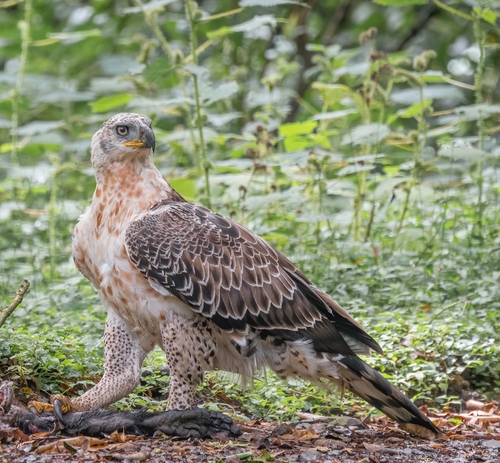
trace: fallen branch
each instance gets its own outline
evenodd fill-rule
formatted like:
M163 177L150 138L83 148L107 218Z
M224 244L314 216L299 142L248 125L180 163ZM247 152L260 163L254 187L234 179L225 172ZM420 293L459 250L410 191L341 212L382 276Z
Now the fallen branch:
M29 288L30 284L28 280L24 280L20 287L20 289L16 292L16 296L12 302L8 307L4 309L0 315L0 328L4 324L6 320L16 308L20 305L23 300L24 295L29 292Z

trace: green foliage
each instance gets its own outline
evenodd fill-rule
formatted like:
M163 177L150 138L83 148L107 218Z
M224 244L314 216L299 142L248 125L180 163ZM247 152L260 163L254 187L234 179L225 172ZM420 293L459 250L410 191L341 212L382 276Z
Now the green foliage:
M498 243L500 238L498 157L500 114L497 83L500 76L497 18L499 10L494 2L430 2L410 0L357 1L338 18L340 1L322 1L307 9L300 2L241 0L237 9L231 0L186 3L178 0L135 1L119 7L97 0L81 4L33 0L30 18L23 2L1 9L0 108L0 301L6 306L22 278L30 279L33 290L1 330L2 371L24 386L50 392L80 393L102 374L102 335L105 313L89 283L74 268L70 255L71 229L88 205L96 182L89 161L90 138L104 120L119 111L143 112L153 119L157 138L156 165L182 195L234 218L264 237L296 263L317 286L322 287L354 315L384 347L387 357L374 356L368 360L409 395L442 404L461 393L456 384L494 396L500 394ZM244 389L228 377L211 376L219 391L242 404L248 414L290 420L298 409L328 414L334 397L302 382L281 383L271 373L255 380L255 389ZM122 409L142 405L155 409L160 403L147 392L153 388L163 395L168 391L168 380L152 372L134 394L116 405ZM156 351L148 361L159 367L164 359ZM419 23L418 37L411 31Z

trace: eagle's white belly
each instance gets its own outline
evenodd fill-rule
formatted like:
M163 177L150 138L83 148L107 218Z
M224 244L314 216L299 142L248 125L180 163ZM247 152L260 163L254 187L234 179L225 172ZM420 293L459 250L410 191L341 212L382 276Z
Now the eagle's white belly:
M90 281L97 291L106 310L119 316L138 339L143 349L148 352L162 343L161 330L162 324L171 322L174 313L192 321L201 321L204 317L196 313L161 286L149 283L130 260L125 245L125 234L130 223L144 214L144 207L130 200L127 208L115 206L119 200L98 202L95 194L91 209L84 214L75 228L72 243L72 253L76 266ZM264 364L265 352L261 351L261 355L250 357L243 355L237 345L244 346L248 343L245 337L236 333L229 334L209 321L218 353L214 359L214 368L229 371L251 377L255 370Z
M91 282L94 288L98 291L101 301L108 312L112 311L118 315L141 340L146 350L150 350L156 344L161 343L160 327L161 323L169 318L169 313L173 312L191 319L195 315L185 304L174 297L165 290L161 293L154 289L129 259L126 251L125 242L126 225L121 229L116 229L110 234L106 229L96 232L95 222L92 217L91 211L87 211L76 226L72 246L73 256L77 267Z

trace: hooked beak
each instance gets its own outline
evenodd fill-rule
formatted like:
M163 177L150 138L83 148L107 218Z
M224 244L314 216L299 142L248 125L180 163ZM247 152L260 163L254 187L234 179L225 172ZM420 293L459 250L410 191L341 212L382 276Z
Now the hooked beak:
M154 153L156 144L155 137L153 131L148 127L146 127L141 131L139 139L135 139L129 142L124 143L125 146L133 146L141 148L151 148Z

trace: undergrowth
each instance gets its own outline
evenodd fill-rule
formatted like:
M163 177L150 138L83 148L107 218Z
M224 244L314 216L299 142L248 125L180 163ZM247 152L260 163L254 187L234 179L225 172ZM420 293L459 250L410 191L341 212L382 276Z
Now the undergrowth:
M335 27L330 21L338 1L319 2L307 10L296 2L281 1L268 8L263 0L242 0L236 10L231 0L205 2L159 1L115 7L109 2L92 1L87 5L34 1L1 5L0 67L0 302L7 306L23 278L31 280L31 292L0 331L0 362L3 375L14 379L25 397L55 393L80 394L98 381L103 365L102 333L106 314L90 284L75 270L70 253L71 232L80 214L88 207L95 183L89 160L90 138L103 121L119 111L143 112L153 118L158 148L154 158L161 171L186 199L200 203L237 220L273 244L362 323L386 353L365 359L414 399L432 404L458 403L472 391L497 399L500 394L499 177L498 173L500 106L495 104L499 76L497 2L457 2L441 11L439 2L403 0L359 1ZM251 388L219 373L210 374L200 393L227 411L280 420L294 419L297 410L323 414L366 411L352 395L331 394L300 381L280 382L270 371L257 376ZM157 410L168 393L168 376L154 371L165 363L162 353L155 350L147 360L141 387L114 406L125 409L142 406ZM410 31L428 13L418 38Z

